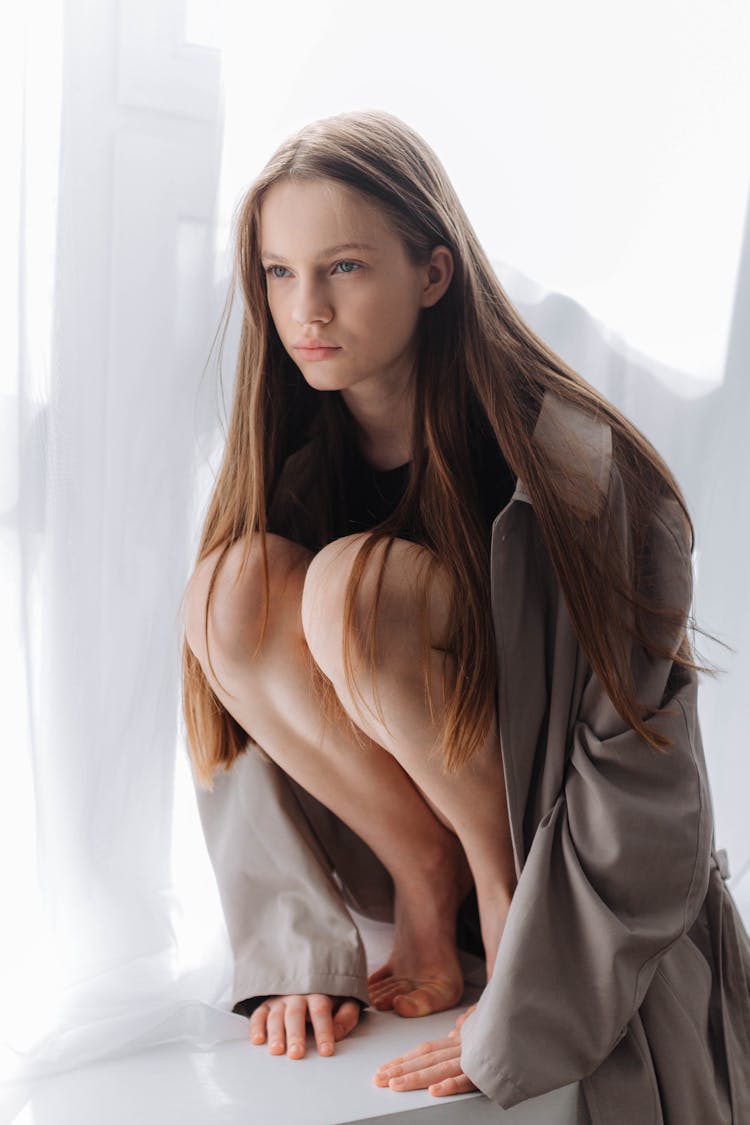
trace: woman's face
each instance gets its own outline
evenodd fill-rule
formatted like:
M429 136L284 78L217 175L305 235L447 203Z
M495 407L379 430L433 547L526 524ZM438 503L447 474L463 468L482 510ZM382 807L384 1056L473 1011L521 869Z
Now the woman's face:
M319 179L305 182L279 181L268 190L260 209L261 257L266 279L268 304L280 340L308 383L317 390L353 390L353 398L401 390L409 383L415 348L419 310L435 303L446 289L452 274L452 258L447 247L436 247L432 262L418 268L410 262L401 242L375 203L334 180ZM304 345L317 342L332 346L326 351L304 351Z

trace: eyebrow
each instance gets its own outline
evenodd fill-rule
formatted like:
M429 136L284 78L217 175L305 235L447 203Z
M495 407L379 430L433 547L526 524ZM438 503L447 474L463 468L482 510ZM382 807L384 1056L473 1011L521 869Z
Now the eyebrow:
M329 257L344 251L357 250L373 251L377 248L367 243L357 242L349 242L330 247L320 253L317 260L323 260ZM289 261L283 255L277 254L270 251L261 251L261 259L277 259L283 262Z

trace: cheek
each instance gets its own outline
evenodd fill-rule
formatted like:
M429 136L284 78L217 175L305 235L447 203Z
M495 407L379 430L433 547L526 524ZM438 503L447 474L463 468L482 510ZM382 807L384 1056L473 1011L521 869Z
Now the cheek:
M291 340L296 336L299 325L293 322L292 309L282 295L267 296L268 309L277 334L283 346L288 350Z
M375 294L370 294L357 303L357 318L370 338L387 346L402 345L409 340L416 327L418 312L414 307L413 295L395 287L382 290Z
M280 304L277 297L273 294L271 290L269 289L266 294L267 305L271 316L276 324L278 321L280 310Z

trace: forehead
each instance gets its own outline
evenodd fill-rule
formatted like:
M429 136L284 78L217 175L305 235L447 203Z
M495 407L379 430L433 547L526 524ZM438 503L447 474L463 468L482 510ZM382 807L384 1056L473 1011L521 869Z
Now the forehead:
M325 179L306 181L280 180L270 188L262 201L259 214L261 251L265 257L272 253L289 257L293 254L314 257L324 248L347 242L360 242L386 249L399 241L378 205L347 185Z

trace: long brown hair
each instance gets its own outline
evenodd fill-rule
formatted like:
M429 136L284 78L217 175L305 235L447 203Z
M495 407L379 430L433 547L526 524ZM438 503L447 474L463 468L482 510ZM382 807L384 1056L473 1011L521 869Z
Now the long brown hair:
M478 403L506 459L528 493L582 649L619 713L654 748L663 749L670 741L647 724L632 681L630 639L685 666L696 668L686 631L689 605L669 606L645 595L640 564L654 506L666 497L682 511L687 552L693 549L693 529L684 499L668 467L638 430L524 324L505 294L437 156L416 132L390 113L370 110L337 115L308 125L281 145L244 196L235 219L236 252L230 297L240 287L243 313L232 409L223 459L204 523L196 564L217 547L223 548L209 588L208 602L226 551L243 538L243 566L256 534L260 536L265 578L266 606L259 647L268 622L269 580L265 532L281 530L319 549L335 535L346 453L352 438L351 419L338 392L319 393L307 385L282 345L269 312L260 257L260 206L267 191L276 181L325 178L351 187L379 205L415 265L424 264L437 244L451 249L455 274L438 304L421 310L418 329L412 457L406 491L390 518L373 529L358 555L346 592L344 634L349 641L357 583L378 540L388 543L406 527L418 527L429 565L424 576L424 592L433 565L442 564L452 585L451 620L456 683L446 702L441 752L446 770L460 769L484 743L496 704L497 670L490 597L489 541L471 482L468 419ZM623 479L629 524L626 551L611 549L619 530L583 516L542 447L530 438L547 391L611 426L613 459ZM249 736L219 702L188 643L183 638L183 699L189 748L199 784L210 791L216 767L228 768L247 743ZM334 689L321 672L317 678L327 715ZM426 679L429 647L422 600ZM346 675L352 687L351 667L346 646ZM208 604L204 639L208 651Z

